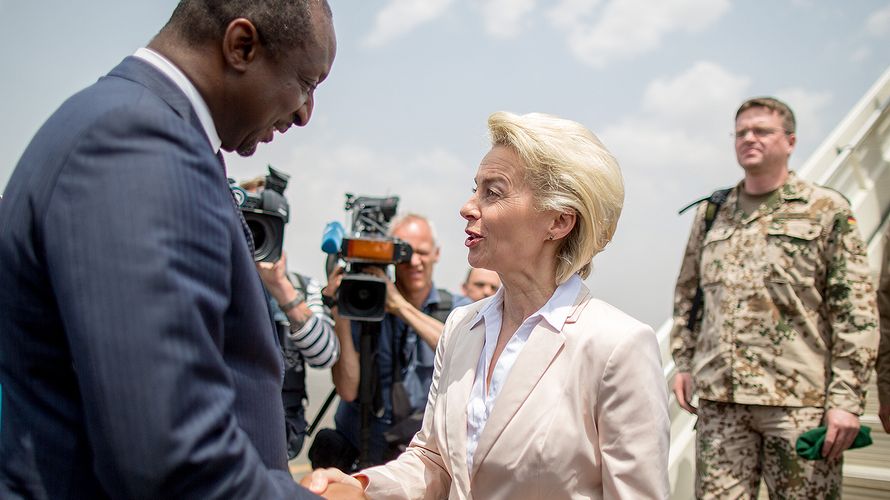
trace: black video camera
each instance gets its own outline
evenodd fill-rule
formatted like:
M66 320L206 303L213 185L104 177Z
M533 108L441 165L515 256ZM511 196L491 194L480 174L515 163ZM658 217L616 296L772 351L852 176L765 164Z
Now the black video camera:
M290 176L268 165L269 173L265 180L265 188L257 193L249 192L237 185L233 179L229 179L231 190L252 235L255 249L253 254L255 262L275 262L281 257L284 240L284 228L289 219L289 205L284 193Z
M338 256L347 262L346 269L338 291L338 300L339 314L346 318L365 321L380 321L384 318L386 298L386 280L362 272L368 266L375 266L385 269L388 265L411 261L412 247L404 241L387 235L389 223L396 213L399 197L357 197L347 192L345 207L347 211L352 210L352 230L343 238Z

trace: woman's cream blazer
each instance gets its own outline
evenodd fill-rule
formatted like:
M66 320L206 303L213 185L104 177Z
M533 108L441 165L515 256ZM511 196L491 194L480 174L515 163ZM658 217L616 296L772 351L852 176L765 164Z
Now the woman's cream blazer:
M436 353L434 374L423 424L405 453L390 463L363 471L370 481L366 491L370 499L435 499L440 498L488 500L557 499L663 499L668 497L669 422L666 387L656 337L651 328L606 303L592 298L588 289L582 286L569 319L558 333L543 321L535 328L507 377L479 440L472 471L466 470L467 405L484 340L484 322L468 328L485 300L455 310L448 319Z

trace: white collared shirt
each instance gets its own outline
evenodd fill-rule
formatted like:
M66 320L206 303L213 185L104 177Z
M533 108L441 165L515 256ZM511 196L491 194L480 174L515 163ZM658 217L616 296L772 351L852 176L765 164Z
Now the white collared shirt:
M549 328L548 334L560 335L566 321L572 312L575 300L581 288L582 280L576 273L557 288L547 302L540 309L525 320L511 337L497 361L493 371L487 394L485 392L487 374L496 346L502 323L504 286L500 288L490 300L477 314L470 326L474 327L482 320L485 325L485 340L476 369L475 379L467 406L467 456L468 472L472 475L473 459L481 434L490 415L496 399L515 362L535 327L543 320Z
M185 94L193 108L206 134L214 154L218 152L221 146L221 142L208 106L196 88L183 72L169 60L160 54L148 48L139 48L134 54L134 56L147 62L167 76Z

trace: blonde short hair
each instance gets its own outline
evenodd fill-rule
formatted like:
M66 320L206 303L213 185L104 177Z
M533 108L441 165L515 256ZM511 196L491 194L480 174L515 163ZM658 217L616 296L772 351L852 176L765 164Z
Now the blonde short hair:
M525 179L534 193L539 210L575 211L576 225L565 238L559 250L556 276L557 284L562 283L576 273L585 278L590 274L592 258L603 250L614 234L623 207L624 195L623 179L617 161L593 133L577 122L539 113L520 115L507 112L496 112L489 117L488 122L492 145L511 147L522 160L525 171Z

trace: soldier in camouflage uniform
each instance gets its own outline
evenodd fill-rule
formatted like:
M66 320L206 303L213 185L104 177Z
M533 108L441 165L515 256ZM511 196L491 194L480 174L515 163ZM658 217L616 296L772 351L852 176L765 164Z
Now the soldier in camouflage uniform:
M747 100L737 111L735 141L737 159L746 177L730 191L721 206L703 202L698 208L676 287L671 348L678 372L672 385L680 406L698 415L696 495L700 498L756 498L762 474L773 498L838 498L841 491L841 455L856 436L864 406L864 392L877 352L877 309L865 249L847 200L836 192L806 182L788 170L788 159L796 142L794 115L785 104L769 97ZM802 432L822 425L828 428L822 453L826 460L810 461L795 455L795 441ZM689 321L697 288L701 287L701 318ZM704 228L709 209L714 216L709 231ZM691 405L693 393L699 397L699 409Z
M878 293L878 304L880 316L880 329L881 335L879 353L877 363L877 380L879 399L879 417L886 433L890 433L890 224L888 224L883 237L883 246L882 263Z

